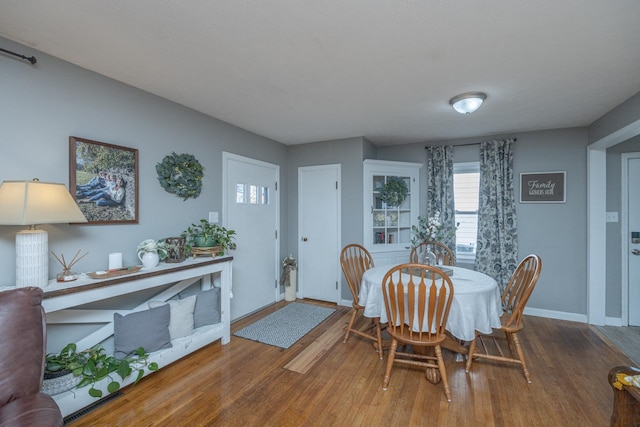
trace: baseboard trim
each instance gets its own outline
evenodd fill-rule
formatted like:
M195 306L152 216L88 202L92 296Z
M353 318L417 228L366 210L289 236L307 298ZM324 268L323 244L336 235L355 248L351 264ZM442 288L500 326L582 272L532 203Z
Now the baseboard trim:
M559 311L533 308L526 307L524 311L524 315L530 315L540 317L550 318L554 319L572 321L583 323L587 323L587 316L584 314L563 312Z

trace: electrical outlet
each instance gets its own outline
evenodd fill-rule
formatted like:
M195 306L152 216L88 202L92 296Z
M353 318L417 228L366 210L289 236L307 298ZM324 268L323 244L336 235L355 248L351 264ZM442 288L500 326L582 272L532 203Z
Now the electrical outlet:
M217 212L209 212L209 217L208 221L211 223L218 223L219 219L219 213Z
M606 212L606 222L611 222L615 223L618 222L618 212Z

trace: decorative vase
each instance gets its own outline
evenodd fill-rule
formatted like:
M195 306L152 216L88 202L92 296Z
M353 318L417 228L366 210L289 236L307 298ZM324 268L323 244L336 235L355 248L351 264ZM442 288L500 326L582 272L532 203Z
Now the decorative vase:
M138 257L142 263L144 269L151 269L155 267L159 264L159 257L158 252L155 251L151 252L139 252Z
M292 268L288 271L289 277L289 285L285 287L285 301L296 301L296 268Z
M164 239L168 247L168 255L164 262L171 263L182 263L185 259L185 237L169 237Z

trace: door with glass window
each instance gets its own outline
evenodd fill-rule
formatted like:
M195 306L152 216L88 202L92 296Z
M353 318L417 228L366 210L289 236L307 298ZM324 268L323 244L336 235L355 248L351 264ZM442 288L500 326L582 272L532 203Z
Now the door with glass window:
M279 211L278 192L275 187L279 179L279 167L276 165L228 153L223 153L224 200L223 217L225 226L236 231L237 250L233 251L232 287L233 297L231 301L231 320L236 319L275 302L279 294L279 241L278 237Z

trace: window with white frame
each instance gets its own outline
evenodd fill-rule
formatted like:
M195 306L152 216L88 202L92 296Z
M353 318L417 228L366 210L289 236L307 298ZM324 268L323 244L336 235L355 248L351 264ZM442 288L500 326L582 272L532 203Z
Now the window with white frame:
M480 166L479 162L465 162L463 163L454 163L454 192L455 214L455 221L458 226L456 232L456 258L460 260L474 260L476 252L479 197L479 186Z

